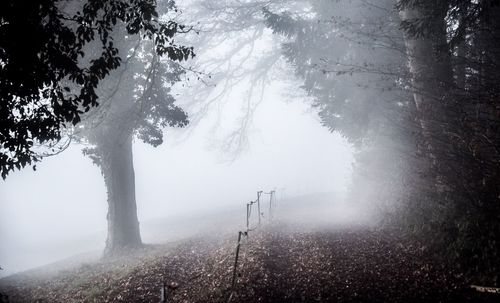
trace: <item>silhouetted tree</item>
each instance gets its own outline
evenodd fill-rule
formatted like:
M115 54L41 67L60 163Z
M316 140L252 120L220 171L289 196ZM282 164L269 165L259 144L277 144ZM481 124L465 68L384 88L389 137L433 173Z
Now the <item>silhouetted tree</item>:
M131 49L124 60L124 64L98 86L98 93L101 102L100 106L83 116L82 122L75 130L73 137L92 146L83 150L101 170L107 190L108 202L108 234L106 243L105 254L110 255L128 248L137 247L142 244L137 213L135 190L135 179L133 163L133 138L137 137L143 141L156 147L163 142L163 129L169 126L184 126L188 123L187 116L182 109L174 105L175 100L169 93L171 86L179 80L184 71L177 62L169 60L163 60L155 53L151 42L129 37L120 41L115 40L122 50Z

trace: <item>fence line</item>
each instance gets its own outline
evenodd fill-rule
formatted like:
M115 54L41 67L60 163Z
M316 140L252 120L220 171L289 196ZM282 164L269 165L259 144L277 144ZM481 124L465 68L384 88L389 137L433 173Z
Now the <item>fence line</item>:
M243 231L238 231L237 242L235 252L235 256L233 264L232 276L230 289L231 291L229 296L227 302L231 301L235 292L235 288L237 283L238 267L242 242L243 238L248 240L250 232L255 230L262 225L262 218L266 218L262 210L263 205L260 205L265 202L262 199L262 195L269 195L268 211L267 221L271 222L274 216L276 205L276 191L274 190L267 192L261 190L257 192L257 199L246 203L246 229ZM160 294L160 303L166 303L168 298L179 285L177 283L173 283L166 285L163 281ZM255 226L251 226L252 214L252 210L255 205L257 208L257 222ZM199 275L194 276L198 277Z
M248 240L250 232L255 230L262 225L262 218L265 218L263 213L261 210L261 198L263 194L269 195L269 202L268 223L273 219L276 205L276 199L275 195L276 191L272 190L268 192L262 191L257 191L257 198L255 201L251 201L246 204L246 231L239 231L237 240L234 263L233 264L233 270L231 284L231 291L227 301L229 303L232 299L235 293L235 289L237 280L238 268L238 263L240 255L240 248L242 243L242 239L245 238ZM252 207L257 204L257 211L258 217L256 226L252 227L250 222L252 217Z

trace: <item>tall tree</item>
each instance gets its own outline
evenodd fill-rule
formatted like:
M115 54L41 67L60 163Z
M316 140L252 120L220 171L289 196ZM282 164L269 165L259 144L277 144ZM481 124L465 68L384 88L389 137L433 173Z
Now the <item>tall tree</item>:
M496 133L499 126L497 117L498 79L499 45L495 42L500 36L498 20L499 12L498 1L481 1L451 0L447 1L402 1L398 3L406 36L409 67L412 72L414 99L417 107L428 155L432 162L436 188L439 194L428 209L441 209L440 224L433 228L434 235L439 232L438 241L445 252L457 259L460 265L480 278L498 281L498 264L497 248L499 229L498 219L500 215L499 199L498 148L500 142Z
M61 0L30 4L24 1L9 1L1 3L0 54L0 81L2 96L0 107L2 126L0 130L0 170L4 178L9 171L40 159L40 153L35 149L35 145L56 142L64 136L92 145L84 151L101 168L108 192L108 236L105 253L112 254L128 247L136 247L141 245L140 233L135 196L135 184L132 153L132 142L134 135L155 146L162 143L162 129L168 126L183 126L187 124L187 115L175 105L173 97L168 93L172 84L178 80L183 71L175 61L181 61L193 56L193 48L175 44L173 39L178 33L189 31L184 26L168 19L168 13L176 10L175 1L167 0L159 2L149 0L69 1Z
M127 56L123 58L123 64L98 86L97 90L100 102L100 106L82 116L82 123L77 126L72 136L89 145L84 151L102 171L107 190L108 202L108 233L105 251L105 255L111 255L129 248L138 247L142 245L137 213L133 159L133 138L137 137L146 143L157 146L163 142L163 129L170 126L182 127L189 123L185 112L174 104L175 100L169 93L172 85L179 80L184 71L177 62L167 59L163 61L155 51L153 42L142 40L134 36L115 40L116 46Z

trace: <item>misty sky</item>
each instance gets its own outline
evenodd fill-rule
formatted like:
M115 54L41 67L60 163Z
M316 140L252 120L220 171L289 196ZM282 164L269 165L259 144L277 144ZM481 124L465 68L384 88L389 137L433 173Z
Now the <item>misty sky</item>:
M220 110L212 110L204 119L187 129L168 129L164 144L156 149L137 140L134 146L134 158L139 219L142 223L152 219L205 211L216 211L225 207L242 206L249 200L254 198L256 190L275 188L289 196L319 192L343 192L349 184L352 159L352 148L338 134L332 133L322 126L308 104L302 100L291 100L286 95L286 87L276 85L266 91L265 101L258 106L248 131L249 141L247 148L232 161L227 160L233 156L221 153L217 139L223 136L224 129L212 127L214 119L222 119L226 116L237 116L237 110L228 106L221 116ZM81 146L72 146L62 154L49 158L38 164L36 172L29 168L10 174L6 181L0 181L0 257L3 275L50 262L79 253L102 248L105 240L107 202L103 179L98 168L80 152Z
M164 137L165 142L157 149L136 140L134 146L134 160L138 214L141 226L154 221L184 218L190 214L213 215L230 208L244 207L245 203L254 198L257 190L277 190L279 196L294 196L312 193L328 192L341 193L349 186L353 159L353 149L343 138L323 127L296 79L290 66L282 60L273 61L280 57L279 42L269 30L264 30L260 38L255 41L240 33L229 35L213 35L208 46L199 46L193 65L198 69L215 76L204 83L192 79L197 77L189 73L173 91L178 104L187 112L193 122L185 129L167 129ZM0 181L0 264L5 270L0 275L5 275L65 258L88 251L101 251L105 245L107 201L105 186L99 168L81 153L82 145L72 145L69 149L38 164L36 172L29 168L10 174L6 181ZM271 62L272 66L263 82L252 82L251 76L262 68L267 68ZM244 131L226 150L229 135L245 123ZM142 229L144 241L157 243L170 240L153 238ZM197 41L199 37L195 35L186 44ZM209 103L208 111L199 110Z

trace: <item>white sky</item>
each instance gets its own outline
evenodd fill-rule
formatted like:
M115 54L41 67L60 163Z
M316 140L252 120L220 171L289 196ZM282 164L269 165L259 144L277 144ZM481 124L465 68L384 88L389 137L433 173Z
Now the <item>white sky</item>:
M208 119L201 121L187 139L179 139L186 130L169 130L164 144L156 149L137 141L134 147L138 211L141 222L156 218L166 217L232 205L242 205L253 198L257 189L285 188L288 196L318 192L344 191L349 182L352 158L351 149L339 135L331 133L321 126L315 114L308 110L309 106L299 101L289 102L280 97L280 92L270 92L256 112L250 134L250 147L233 162L221 161L220 151L213 147ZM73 146L60 155L46 159L39 164L36 173L29 168L10 174L6 181L0 181L0 264L5 270L2 275L46 263L81 252L102 247L105 239L106 194L103 180L98 168L92 164L91 160L82 155L79 146ZM92 236L98 234L97 241Z
M219 143L234 126L244 104L249 82L243 82L215 106L211 106L211 111L189 129L172 129L167 131L164 144L156 149L137 140L134 146L134 156L136 179L136 191L139 219L142 223L159 218L175 217L180 218L189 213L222 210L229 207L242 206L255 197L255 191L275 189L290 196L322 192L343 192L349 184L352 166L352 148L337 134L331 133L321 125L316 114L310 110L310 106L291 85L272 81L266 89L262 103L258 106L248 130L249 140L248 148L232 162L222 161L228 157L220 152ZM0 181L0 264L5 270L0 272L0 276L48 263L80 253L103 248L105 239L107 202L103 179L98 168L80 152L81 146L72 146L61 154L38 163L36 172L29 168L10 174L6 181ZM258 59L270 43L260 41L254 51ZM189 102L191 88L184 88L179 97L181 102ZM210 61L210 57L203 54L199 57ZM233 42L226 41L228 52ZM214 121L219 121L219 128L214 128ZM212 56L223 56L217 52L211 52ZM269 33L263 39L271 39Z

